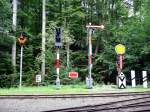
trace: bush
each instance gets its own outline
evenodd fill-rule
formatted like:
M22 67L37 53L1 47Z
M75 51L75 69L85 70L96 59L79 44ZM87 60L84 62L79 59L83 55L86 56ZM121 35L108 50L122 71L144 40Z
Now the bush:
M11 81L12 78L11 75L2 74L1 76L0 74L0 88L10 88L11 86L12 79Z

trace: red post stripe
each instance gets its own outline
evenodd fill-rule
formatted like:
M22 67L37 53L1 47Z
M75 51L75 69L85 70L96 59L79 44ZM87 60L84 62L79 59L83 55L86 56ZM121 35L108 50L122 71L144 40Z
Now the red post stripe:
M60 60L61 59L56 59L55 62L55 66L56 68L60 68L61 63Z
M92 64L92 55L90 55L90 62L88 63Z
M119 59L120 63L120 69L124 68L123 67L123 55L118 56L120 57L120 61Z

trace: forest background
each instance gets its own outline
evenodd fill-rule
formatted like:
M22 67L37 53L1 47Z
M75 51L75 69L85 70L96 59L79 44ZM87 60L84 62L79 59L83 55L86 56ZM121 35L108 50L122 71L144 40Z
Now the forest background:
M115 45L120 43L126 46L126 51L124 61L124 67L123 71L127 78L127 82L130 78L130 70L136 70L136 75L140 83L141 74L142 70L146 70L148 73L148 77L150 74L150 33L149 29L150 25L150 0L46 0L46 31L45 70L45 74L41 77L44 77L42 81L41 85L45 85L54 84L56 79L56 72L55 68L54 63L56 56L56 50L54 44L54 27L59 26L63 29L62 34L62 47L60 50L61 65L60 74L61 84L69 84L73 82L68 76L68 72L75 71L79 73L79 82L85 82L85 79L88 74L88 57L87 30L85 26L90 22L98 25L103 24L106 28L103 30L95 30L93 34L92 40L93 48L93 63L92 76L94 80L95 84L105 83L106 84L111 83L115 83L117 73L116 64L116 54L114 49ZM24 47L23 64L23 86L31 86L36 85L35 78L36 74L41 74L42 52L42 0L18 0L17 5L17 25L15 33L12 29L12 0L0 0L0 70L0 87L14 87L19 85L19 75L20 53L20 46L17 41L16 52L16 66L13 66L12 61L12 46L14 42L19 37L21 32L25 32L28 39L27 43Z

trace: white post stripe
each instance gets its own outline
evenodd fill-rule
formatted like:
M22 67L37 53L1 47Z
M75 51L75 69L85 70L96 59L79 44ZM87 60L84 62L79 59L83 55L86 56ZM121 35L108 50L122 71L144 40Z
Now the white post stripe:
M135 71L133 70L131 70L131 79L132 87L136 87L136 83L135 76Z
M21 89L22 85L22 68L23 56L23 45L21 45L21 49L20 60L20 82L19 86Z
M60 58L59 51L57 51L57 59L59 59Z
M143 87L146 88L147 88L147 71L142 71L143 79Z
M58 73L59 75L59 72L60 68L56 68L57 75Z
M91 56L92 54L92 45L89 45L89 52Z

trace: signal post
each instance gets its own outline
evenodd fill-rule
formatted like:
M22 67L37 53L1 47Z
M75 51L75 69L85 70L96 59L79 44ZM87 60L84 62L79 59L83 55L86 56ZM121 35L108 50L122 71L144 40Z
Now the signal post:
M55 30L55 43L56 53L56 57L55 64L57 76L56 81L56 89L60 89L60 78L59 73L60 75L59 71L60 73L60 63L61 65L60 56L59 49L60 49L62 44L61 43L61 28L60 27L56 27Z
M27 37L26 39L25 34L24 36L22 32L20 36L18 39L19 43L21 47L20 60L20 77L19 88L23 87L22 86L22 69L23 55L23 47L25 44L27 40Z
M91 25L91 23L88 24L90 25L86 25L86 27L88 31L88 47L89 45L88 52L88 70L89 74L87 78L86 77L86 82L87 88L92 88L93 86L92 82L93 82L92 76L91 71L92 73L92 40L91 42L92 38L92 31L96 29L104 29L104 25Z
M115 50L117 54L117 70L118 74L116 80L117 78L116 82L118 86L119 89L123 89L126 88L126 78L122 71L123 67L123 63L125 51L125 46L121 44L119 44L115 46Z

